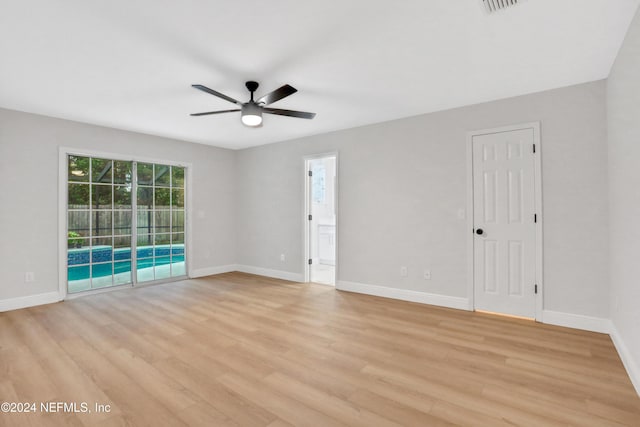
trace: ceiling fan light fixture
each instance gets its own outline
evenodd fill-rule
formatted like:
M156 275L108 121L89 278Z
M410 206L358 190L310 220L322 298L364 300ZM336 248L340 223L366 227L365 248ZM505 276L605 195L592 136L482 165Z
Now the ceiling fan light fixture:
M248 127L258 127L262 125L262 120L263 113L305 119L313 119L316 113L266 107L298 91L294 88L287 84L263 96L257 100L254 100L254 93L260 85L254 81L247 81L245 85L251 94L251 98L248 102L244 103L200 84L193 84L192 87L199 90L227 101L241 108L194 113L190 116L198 116L215 115L223 113L237 112L241 112L241 122Z
M256 104L252 102L250 102L242 106L241 122L246 126L251 127L256 127L261 125L262 121L262 111L261 107Z

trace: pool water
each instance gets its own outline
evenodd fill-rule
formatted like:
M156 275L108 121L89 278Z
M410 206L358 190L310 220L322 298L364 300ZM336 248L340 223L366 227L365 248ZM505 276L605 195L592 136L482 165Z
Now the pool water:
M119 248L114 250L109 246L100 246L100 247L71 249L68 250L68 281L86 280L91 277L96 278L126 273L132 271L131 248ZM137 259L137 270L177 263L184 263L184 245L158 245L160 246L138 247L137 252L138 257L149 257ZM90 258L94 264L88 266Z
M112 269L112 263L95 264L92 266L87 265L74 267L69 267L68 272L68 280L71 281L89 279L90 275L90 270L92 267L94 278L108 276L115 274L130 272L132 268L132 263L129 261L125 262L117 262L113 263L113 272ZM173 256L171 261L170 257L157 258L153 258L137 260L137 270L141 269L173 263L184 262L184 256Z

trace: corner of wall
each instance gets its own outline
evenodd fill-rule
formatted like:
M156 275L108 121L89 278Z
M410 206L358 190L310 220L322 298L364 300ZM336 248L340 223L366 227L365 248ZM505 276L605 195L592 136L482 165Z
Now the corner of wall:
M623 340L619 332L614 323L611 323L611 329L610 336L625 368L637 393L640 397L640 367L633 357Z

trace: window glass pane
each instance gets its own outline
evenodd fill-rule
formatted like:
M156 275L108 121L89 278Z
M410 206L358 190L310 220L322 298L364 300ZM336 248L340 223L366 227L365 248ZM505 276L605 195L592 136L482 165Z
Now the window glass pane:
M172 187L176 187L183 188L184 186L184 168L182 167L172 166Z
M115 186L114 189L114 203L115 209L131 209L131 188L124 186Z
M171 203L172 207L184 208L184 190L182 189L172 189L172 198Z
M67 264L70 266L75 265L88 264L90 261L90 256L89 239L78 239L82 241L78 241L73 239L69 239L69 247L67 253Z
M92 236L109 236L113 234L112 227L112 211L94 211L91 216L93 221L92 228Z
M143 163L137 163L137 167L138 185L153 185L153 164Z
M89 236L89 229L90 213L87 209L86 211L68 211L68 225L69 239L76 239Z
M170 244L171 240L171 235L167 233L165 234L156 234L155 237L155 246L162 245L166 246L167 253L168 255L168 245ZM158 256L157 253L156 256Z
M126 262L114 262L114 285L118 285L132 283L132 278L131 271L132 265L130 261Z
M170 264L171 262L170 257L159 257L155 259L155 280L165 279L171 277L171 268Z
M155 233L167 233L171 231L170 226L171 212L167 210L168 211L155 211Z
M150 281L154 280L154 275L153 258L149 258L145 259L137 260L137 278L138 282L143 282Z
M171 180L170 167L165 165L161 165L155 164L155 185L163 187L169 187Z
M171 270L171 274L173 277L180 276L185 276L186 274L186 269L184 260L180 260L174 259L172 261Z
M153 209L153 187L139 187L137 191L137 209Z
M184 233L175 233L173 234L172 235L172 244L175 245L180 244L184 245Z
M90 277L90 266L86 265L87 266L72 267L68 268L67 278L68 282L68 290L70 293L88 290L91 288Z
M169 188L155 188L155 209L170 209L170 201L171 193Z
M114 161L113 169L114 177L114 184L129 184L129 189L130 187L131 180L132 174L132 162L124 161Z
M184 261L184 235L180 233L176 234L173 234L172 237L171 256L174 261Z
M149 255L144 255L144 252L141 256L141 249L146 248L152 248L153 246L153 235L138 235L137 237L138 257L140 257L153 256L152 249L150 249Z
M168 256L164 256L166 257L156 257L155 262L155 266L166 265L170 263L170 257Z
M125 261L123 262L115 262L114 265L114 273L118 274L119 273L127 272L131 273L131 267L132 263L129 261ZM130 273L129 276L130 278Z
M112 286L113 282L113 263L109 262L109 263L94 264L91 266L92 274L92 288L99 288L103 287Z
M92 182L97 183L112 183L112 160L93 158L91 159L92 167Z
M131 234L131 225L132 211L114 211L113 213L114 217L113 221L114 225L114 235L126 235Z
M89 192L90 186L86 184L68 184L68 209L89 209L90 201Z
M172 232L183 232L184 230L184 211L182 210L177 210L173 209L171 214L172 216Z
M89 166L90 162L88 157L83 157L70 155L68 158L68 182L89 182Z
M137 260L137 266L138 270L140 270L146 268L153 267L154 263L154 258L140 258L138 259Z
M112 191L113 187L110 185L92 185L92 209L112 209Z
M326 169L324 164L317 164L313 166L312 175L312 188L313 202L325 204L326 184Z
M154 220L153 211L147 210L137 211L137 234L153 234L153 224Z
M119 236L114 238L114 246L113 257L115 261L130 260L131 258L131 236Z
M92 246L91 251L91 262L94 263L108 262L113 260L113 253L112 238L93 238Z

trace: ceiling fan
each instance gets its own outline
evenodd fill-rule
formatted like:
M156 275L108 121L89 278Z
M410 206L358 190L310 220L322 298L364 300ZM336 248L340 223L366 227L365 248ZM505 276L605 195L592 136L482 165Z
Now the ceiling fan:
M248 80L245 84L251 95L251 99L247 102L243 103L239 101L207 87L199 84L192 85L192 87L220 98L242 107L237 109L225 110L197 113L191 114L191 116L199 116L241 111L241 119L243 124L250 127L256 127L262 124L262 113L309 119L315 118L315 113L281 109L271 108L267 106L295 93L298 90L287 84L263 96L257 100L254 100L254 93L259 86L258 82Z

